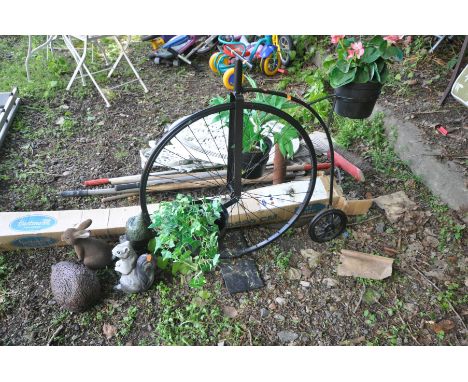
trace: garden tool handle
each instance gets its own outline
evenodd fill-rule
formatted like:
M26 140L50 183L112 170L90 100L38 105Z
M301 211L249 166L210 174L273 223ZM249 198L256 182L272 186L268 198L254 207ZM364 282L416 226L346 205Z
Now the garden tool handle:
M365 179L364 175L361 169L360 169L356 166L350 162L337 152L335 150L334 155L334 161L335 165L343 170L349 174L359 182L363 182ZM328 151L327 155L329 159L330 157L330 151Z
M99 179L87 180L83 182L83 185L88 187L102 185L111 183L109 178L101 178Z

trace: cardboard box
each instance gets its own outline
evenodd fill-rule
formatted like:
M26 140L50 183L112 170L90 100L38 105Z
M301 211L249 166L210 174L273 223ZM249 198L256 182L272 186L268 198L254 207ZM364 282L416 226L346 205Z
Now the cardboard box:
M124 233L128 218L140 214L140 206L125 207L102 209L51 211L25 212L0 212L0 250L9 250L25 248L35 248L65 245L61 240L61 234L68 228L76 226L83 221L89 218L93 220L90 230L93 237L107 238L116 237ZM243 200L245 210L234 208L230 213L230 222L234 227L258 225L259 221L263 224L274 223L288 220L296 210L299 203L303 198L301 194L309 181L297 180L292 182L250 190L252 197ZM317 180L313 195L301 218L312 216L328 205L329 189L329 178L321 175ZM373 200L348 201L343 197L341 188L335 185L333 196L333 207L341 209L349 215L363 214L368 212ZM291 193L288 197L282 196L282 200L272 200L271 195L283 194L286 188ZM153 212L157 205L148 206L149 213Z

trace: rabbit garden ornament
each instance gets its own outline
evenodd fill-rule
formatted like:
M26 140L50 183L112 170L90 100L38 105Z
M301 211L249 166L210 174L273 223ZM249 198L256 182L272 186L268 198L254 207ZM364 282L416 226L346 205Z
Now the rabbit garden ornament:
M112 263L112 248L105 241L90 237L90 231L86 230L92 223L92 219L87 219L75 228L70 228L63 232L61 239L68 244L74 246L74 249L79 260L81 262L90 269L98 269L106 267Z

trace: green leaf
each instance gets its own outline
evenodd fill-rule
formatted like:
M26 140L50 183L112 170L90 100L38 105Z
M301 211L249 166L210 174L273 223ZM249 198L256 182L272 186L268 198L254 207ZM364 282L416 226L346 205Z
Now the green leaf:
M391 45L387 47L383 55L381 56L385 59L392 59L397 61L401 61L403 57L403 52L397 47L393 45Z
M389 72L387 67L388 66L384 65L383 69L380 73L380 81L381 83L385 83L388 77Z
M336 66L341 72L346 73L348 72L350 68L350 63L352 62L345 60L339 60L336 62Z
M351 69L348 73L344 73L337 68L335 67L330 74L330 84L333 88L337 88L341 86L343 86L354 81L357 69L355 68Z
M361 61L365 63L372 63L376 60L381 56L381 52L377 49L373 47L367 47L364 52L363 57L362 55Z
M151 253L155 253L155 250L156 242L155 238L152 238L149 242L147 247L150 254Z
M365 83L369 81L370 80L370 76L368 67L366 66L362 66L364 67L359 67L356 73L355 82L358 83Z

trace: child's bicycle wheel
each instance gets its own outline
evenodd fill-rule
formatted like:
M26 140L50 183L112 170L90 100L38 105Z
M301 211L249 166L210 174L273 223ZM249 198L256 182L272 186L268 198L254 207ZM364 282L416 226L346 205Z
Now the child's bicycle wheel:
M274 76L278 71L280 67L281 62L279 52L277 51L275 52L274 52L269 56L265 58L262 58L260 62L260 66L262 73L268 76Z
M216 64L217 59L223 54L220 52L218 52L211 55L209 61L209 66L211 70L215 73L218 73L218 70Z
M234 88L234 75L235 69L234 67L232 68L227 69L223 75L223 85L229 90L233 90ZM243 84L245 80L245 76L243 73L242 78L242 79Z
M285 67L289 65L291 61L291 52L293 49L293 41L291 36L287 35L279 35L278 37L278 41L281 64Z
M229 125L234 123L235 103L227 103L207 108L176 122L153 150L146 164L140 183L140 202L143 215L147 223L150 224L151 203L174 200L178 194L191 195L194 199L207 198L219 198L224 206L224 224L226 228L219 236L219 244L222 257L238 257L262 248L275 240L293 225L308 205L315 186L317 171L317 162L313 146L307 133L297 121L287 113L268 105L246 102L242 103L241 112L245 120L260 120L267 124L271 136L278 140L290 141L291 158L287 160L287 168L286 177L283 183L273 185L273 161L278 146L273 146L270 152L264 153L260 162L265 158L266 164L263 175L248 179L244 177L237 184L233 177L229 175L235 167L242 165L228 158L228 144L231 131ZM243 166L255 166L250 161ZM176 173L166 175L168 170ZM157 177L154 172L164 174Z

